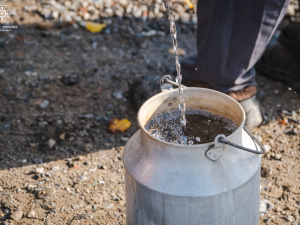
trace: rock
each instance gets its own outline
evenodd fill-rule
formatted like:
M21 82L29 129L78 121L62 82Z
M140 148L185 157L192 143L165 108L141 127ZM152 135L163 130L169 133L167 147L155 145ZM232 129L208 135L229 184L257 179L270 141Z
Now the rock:
M295 221L295 219L292 215L288 215L287 218L287 220L291 223Z
M42 108L47 108L47 106L48 106L50 102L47 100L43 100L39 106Z
M78 204L73 204L71 205L72 209L77 210L81 208L82 206Z
M42 164L43 162L44 161L40 158L36 158L32 160L34 161L33 162L36 164Z
M65 133L63 133L58 137L62 140L65 140Z
M275 208L274 207L274 206L270 201L265 199L266 200L261 200L260 203L259 209L259 213L265 214L267 211L267 210Z
M266 144L267 145L263 145L264 149L265 149L265 153L267 153L271 150L271 146Z
M53 169L51 170L55 171L59 171L60 170L60 166L55 166L51 168Z
M47 144L50 149L53 148L56 143L57 142L53 139L49 139L47 142Z
M61 79L60 81L65 85L70 86L74 85L78 83L78 77L74 75L64 75Z
M32 211L29 212L27 216L29 218L35 218L36 216L36 212L32 210Z
M23 212L21 211L14 211L16 212L12 213L11 218L16 221L20 221L18 220L22 219L23 215Z
M5 130L11 128L11 125L8 123L7 123L2 126L0 126L0 130Z
M98 168L100 169L107 170L107 167L104 165L100 165Z
M52 210L57 208L56 204L53 202L45 202L45 203L41 205L41 209L42 208L46 210Z
M114 204L112 202L111 204L107 204L109 205L102 207L105 209L110 209L114 208Z
M91 119L95 116L92 114L86 114L83 116L87 119Z
M3 189L0 185L0 192L4 191L3 190Z
M103 124L107 124L110 119L109 117L103 116L97 116L96 119L97 122L99 122Z
M127 137L121 137L121 140L124 142L126 142L130 139Z
M114 93L113 91L113 96L114 98L119 100L124 98L123 93L122 91L115 91Z
M275 159L280 160L281 160L282 156L281 154L275 154L274 157Z
M39 174L43 174L44 172L44 167L40 167L36 168L36 169L35 173Z

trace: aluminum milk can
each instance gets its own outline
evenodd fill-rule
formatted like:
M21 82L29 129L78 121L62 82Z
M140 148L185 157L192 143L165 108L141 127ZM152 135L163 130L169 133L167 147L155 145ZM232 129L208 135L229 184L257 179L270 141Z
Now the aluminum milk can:
M148 120L159 113L177 108L179 102L177 89L163 92L154 96L144 103L140 109L137 117L140 129L130 139L126 145L124 152L126 200L126 215L127 225L259 225L260 176L261 158L259 154L252 153L262 153L261 146L244 126L245 114L240 104L230 97L222 93L213 90L198 88L185 88L183 94L187 108L201 108L229 118L238 124L238 129L229 136L218 135L214 142L195 145L189 145L175 144L164 141L150 135L144 128Z

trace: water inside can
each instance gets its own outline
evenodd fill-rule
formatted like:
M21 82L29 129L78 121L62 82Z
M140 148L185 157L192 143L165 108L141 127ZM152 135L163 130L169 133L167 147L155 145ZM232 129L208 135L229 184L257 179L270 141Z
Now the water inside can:
M149 120L145 126L145 129L153 136L171 143L184 144L190 145L197 144L201 144L206 143L213 142L216 136L220 134L224 134L225 136L229 136L231 134L238 128L237 124L231 120L223 116L216 114L212 112L200 109L190 109L190 108L186 110L186 117L187 121L186 125L186 129L182 129L179 122L180 120L180 110L173 110L167 111L160 113Z

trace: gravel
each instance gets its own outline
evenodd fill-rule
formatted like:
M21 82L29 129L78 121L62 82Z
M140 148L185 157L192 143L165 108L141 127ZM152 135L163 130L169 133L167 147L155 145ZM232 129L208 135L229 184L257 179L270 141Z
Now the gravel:
M8 32L3 32L0 41L1 52L5 52L0 60L0 211L0 223L7 224L125 224L125 204L122 156L125 144L138 129L136 118L137 112L130 103L129 93L131 85L136 78L149 74L158 75L170 74L174 68L174 56L167 51L172 46L164 8L161 1L129 1L125 0L113 1L26 1L11 1L7 3L11 10L11 21L17 23L18 29ZM299 154L300 104L299 95L286 85L258 75L258 96L265 120L262 126L251 131L269 151L262 158L260 224L299 224L299 182L295 179L299 173ZM178 1L172 3L178 23L178 44L188 56L195 52L195 8L189 10L184 2ZM123 133L111 134L107 129L107 122L113 118L128 118L133 125ZM94 34L84 29L80 23L87 20L108 24L107 28L100 33ZM47 101L46 107L39 106L43 101ZM293 7L297 6L293 0Z

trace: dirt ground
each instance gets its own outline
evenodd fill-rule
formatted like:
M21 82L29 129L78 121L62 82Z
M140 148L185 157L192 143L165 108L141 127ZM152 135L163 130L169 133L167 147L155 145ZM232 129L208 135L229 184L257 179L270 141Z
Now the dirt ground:
M0 33L0 187L0 224L121 224L125 224L125 206L122 155L126 142L137 131L136 112L128 98L129 85L135 78L150 74L161 76L173 72L174 58L168 51L172 43L169 35L167 20L138 20L111 18L107 20L108 26L106 30L100 33L94 34L78 26L57 26L48 30L37 29L35 24L41 22L39 18L32 17L12 31ZM299 94L285 84L257 75L258 99L261 103L264 120L263 125L252 130L268 151L262 158L260 224L300 224L300 107ZM195 52L195 27L190 24L178 24L179 47L185 50L187 56ZM133 125L123 133L112 134L107 129L107 122L112 118L128 118ZM152 36L144 36L140 34L154 27L158 32Z

